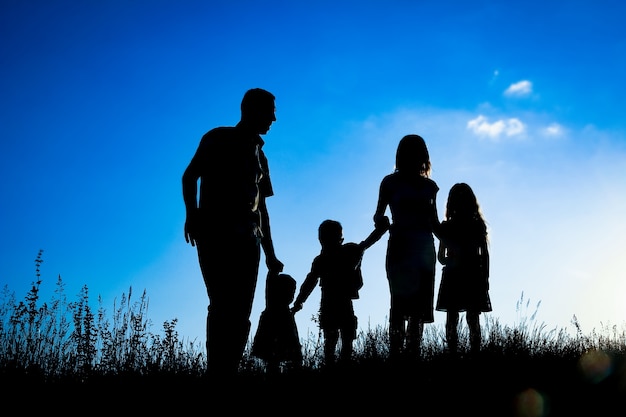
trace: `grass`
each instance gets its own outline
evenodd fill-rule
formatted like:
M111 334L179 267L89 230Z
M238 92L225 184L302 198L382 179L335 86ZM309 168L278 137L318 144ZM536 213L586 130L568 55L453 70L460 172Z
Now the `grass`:
M98 310L91 309L87 286L83 287L76 301L67 301L62 280L58 278L54 295L47 303L40 300L42 251L36 257L36 278L26 296L19 302L6 285L0 295L0 374L6 400L14 394L47 400L28 403L31 410L38 406L46 410L61 399L73 404L77 411L87 406L108 407L112 411L123 404L127 413L154 411L212 410L220 405L238 411L274 410L279 414L322 413L327 407L352 412L410 412L443 415L488 415L526 417L593 415L623 415L626 408L626 330L611 326L583 334L574 316L575 334L535 322L536 311L528 317L524 313L532 305L522 296L516 308L522 315L518 325L508 326L489 316L482 319L483 345L479 354L470 355L467 329L460 320L460 355L450 356L445 350L445 332L436 326L425 326L421 358L398 362L389 360L387 329L383 327L368 328L360 331L356 340L353 361L343 366L323 367L322 334L309 334L303 341L304 362L300 369L292 369L286 365L278 376L265 374L263 365L246 351L239 374L233 381L213 381L205 376L206 358L204 347L197 343L181 340L176 330L177 319L164 322L159 334L153 333L148 315L148 299L145 291L135 299L131 289L116 302L110 315L98 298ZM246 401L233 401L232 397L238 394Z

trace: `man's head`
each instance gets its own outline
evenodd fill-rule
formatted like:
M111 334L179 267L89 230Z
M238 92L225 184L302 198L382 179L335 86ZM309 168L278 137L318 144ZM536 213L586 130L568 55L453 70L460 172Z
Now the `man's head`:
M263 89L258 88L254 88L249 90L245 93L241 103L241 122L252 129L259 134L266 134L272 123L276 121L275 112L275 96L271 93Z

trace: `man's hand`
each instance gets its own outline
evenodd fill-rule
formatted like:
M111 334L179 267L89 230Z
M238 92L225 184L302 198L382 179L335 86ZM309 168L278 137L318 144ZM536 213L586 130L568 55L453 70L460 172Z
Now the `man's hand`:
M291 313L295 313L299 311L303 308L303 305L300 303L296 303L298 304L294 304L292 308L290 309Z
M198 212L194 213L188 213L186 219L184 227L184 235L186 242L191 244L192 246L196 246L197 236L198 238L199 225Z
M184 233L185 241L193 246L195 246L195 239L190 232L190 229L193 229L187 224L190 223L186 221L185 224L184 229Z
M267 267L270 274L278 274L282 272L284 267L284 264L274 256L270 256L272 257L267 257L266 262Z

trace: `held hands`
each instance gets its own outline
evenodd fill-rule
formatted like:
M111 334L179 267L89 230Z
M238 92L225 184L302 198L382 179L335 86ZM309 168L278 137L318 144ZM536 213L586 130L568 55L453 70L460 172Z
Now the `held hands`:
M270 274L278 274L282 272L283 272L284 264L274 256L270 256L266 258L266 265Z
M375 224L375 228L385 230L389 229L390 225L390 220L388 216L384 215L379 215L381 216L376 216L375 220L374 218Z
M302 303L296 303L298 304L294 304L292 308L290 310L292 314L297 312L301 310L303 307Z

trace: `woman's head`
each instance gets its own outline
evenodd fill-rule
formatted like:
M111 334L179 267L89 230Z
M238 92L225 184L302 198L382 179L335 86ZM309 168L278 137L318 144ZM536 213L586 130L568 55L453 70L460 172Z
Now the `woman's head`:
M449 192L446 207L446 216L448 219L456 217L473 218L482 218L479 205L476 197L471 187L465 183L456 183L451 188Z
M423 176L428 177L430 176L431 166L428 149L424 140L421 136L415 134L411 134L405 136L401 139L397 148L395 169L399 172L412 173L416 173Z

